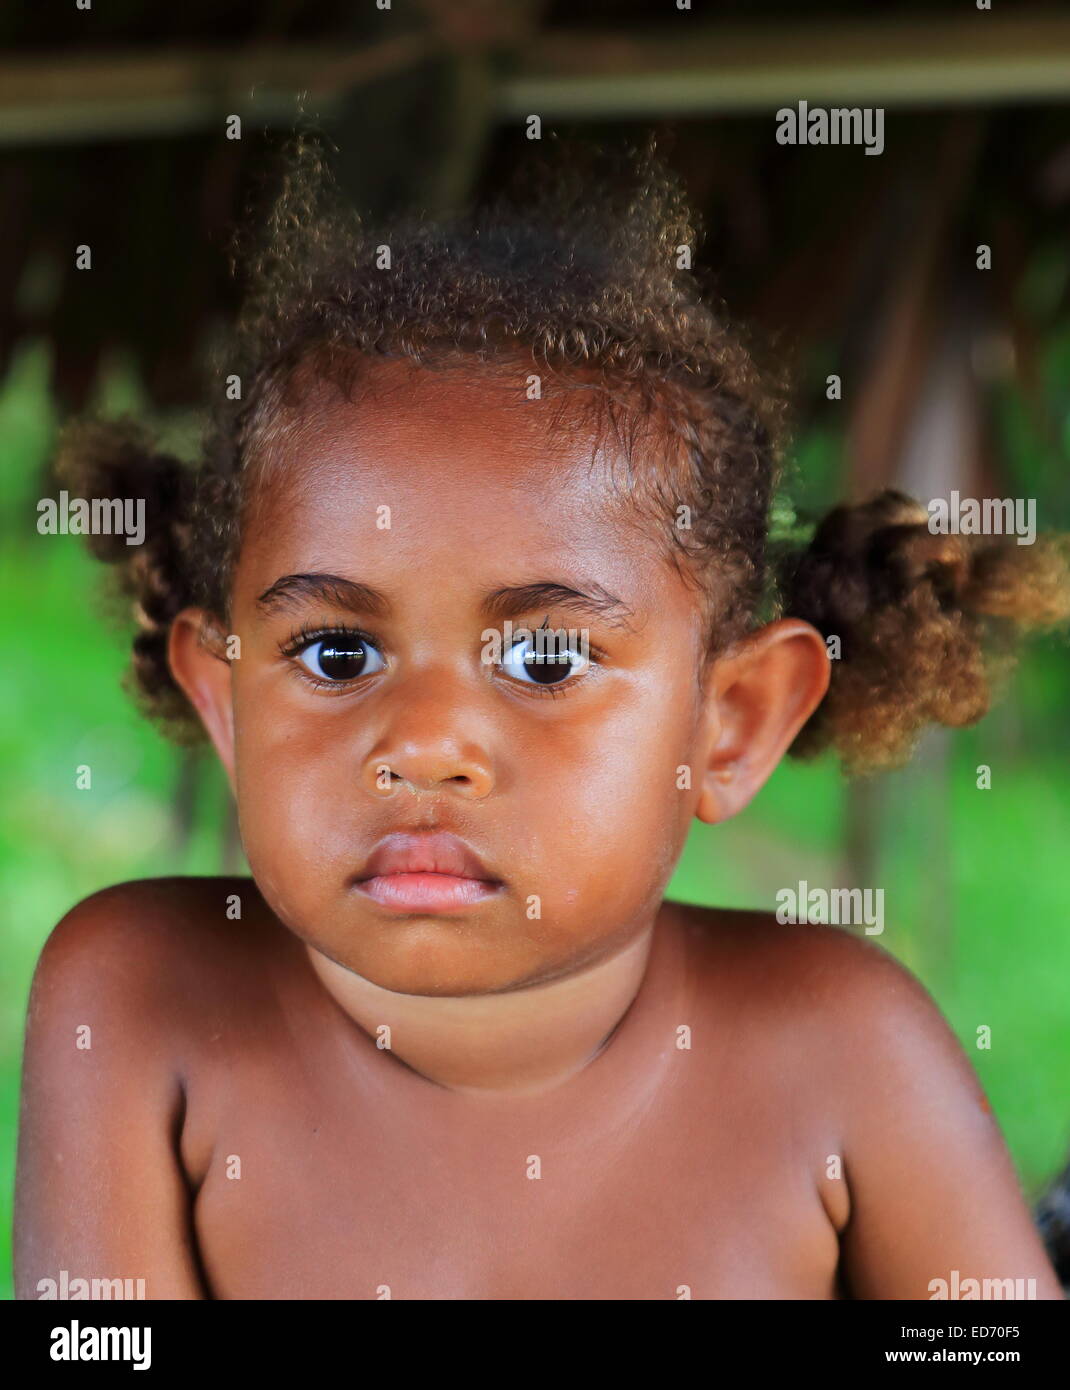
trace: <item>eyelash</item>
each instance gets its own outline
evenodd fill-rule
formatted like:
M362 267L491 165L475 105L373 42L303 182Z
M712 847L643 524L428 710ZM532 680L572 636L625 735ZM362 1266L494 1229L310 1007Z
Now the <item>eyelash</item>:
M377 638L361 629L342 625L305 625L293 631L288 639L279 645L280 654L295 662L299 676L315 688L341 692L350 690L363 677L359 676L348 682L324 680L311 673L296 660L299 653L316 642L330 636L340 636L372 645L381 651L382 645ZM511 684L530 691L538 697L563 698L564 687L581 685L589 676L591 669L600 665L606 658L606 653L588 642L588 654L589 665L585 674L575 679L550 685L528 684L506 677Z
M592 670L600 665L606 658L606 653L588 641L587 650L588 666L585 673L574 679L550 685L529 684L506 677L512 685L531 692L538 697L557 699L566 697L569 689L582 685L590 676Z
M352 682L325 680L312 673L297 660L299 654L314 643L327 637L343 637L380 648L379 640L361 629L337 624L303 624L292 632L287 640L279 644L280 653L293 662L297 675L313 688L327 690L339 693L349 690L359 677Z

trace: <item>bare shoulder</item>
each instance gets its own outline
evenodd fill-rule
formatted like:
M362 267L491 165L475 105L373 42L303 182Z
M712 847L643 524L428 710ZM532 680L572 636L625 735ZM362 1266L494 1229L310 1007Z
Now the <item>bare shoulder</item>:
M919 979L874 937L850 928L814 923L783 923L772 912L717 909L674 903L672 909L697 949L696 957L707 969L702 972L712 986L719 981L747 987L747 997L754 1005L773 1000L783 1016L790 1012L794 1023L813 1013L828 1027L856 1025L862 1018L873 1018L876 1005L884 1011L927 1012L937 1007Z
M127 882L105 888L78 903L65 914L47 938L36 967L30 1001L29 1026L42 1011L81 1007L92 998L95 1014L137 1017L145 1029L155 1021L162 1027L171 1027L199 1003L261 966L273 945L281 950L283 930L266 909L251 879L175 877Z
M790 1070L813 1103L827 1108L845 1137L866 1127L875 1133L894 1116L897 1124L954 1124L980 1148L990 1150L1000 1141L992 1108L965 1047L922 981L877 940L839 926L781 923L773 913L714 910L674 905L697 947L690 957L698 962L698 994L731 1020L737 1036L765 1040L806 1065Z
M255 920L260 921L255 909L262 904L252 879L217 877L171 877L124 882L101 889L76 904L62 917L47 939L42 957L65 957L109 944L164 949L177 940L188 941L195 936L201 946L237 933L246 917L245 906L253 905Z
M817 1185L841 1240L843 1270L852 1298L931 1299L957 1275L1035 1290L983 1296L1062 1299L1062 1292L1039 1237L1013 1161L971 1059L923 983L879 942L841 927L779 923L774 914L682 908L678 920L694 944L699 999L710 1004L709 1019L722 1021L728 1046L744 1047L751 1074L785 1086L799 1134L819 1136L822 1174Z
M803 1080L836 1107L854 1110L859 1096L868 1099L874 1077L879 1075L889 1088L898 1080L906 1090L924 1077L929 1095L945 1102L952 1099L987 1116L990 1110L970 1061L936 1001L919 978L874 937L837 925L780 923L774 913L716 910L675 905L694 945L691 958L698 962L696 988L721 1017L730 1017L738 1035L771 1039L792 1055L807 1059Z
M177 1149L189 1111L189 1080L206 1054L216 1019L233 1017L239 1030L249 1016L241 1001L263 985L264 961L273 954L262 945L286 933L263 916L247 880L165 879L115 885L73 906L49 935L36 966L27 1014L16 1184L15 1265L19 1297L31 1297L56 1270L135 1270L146 1279L150 1297L204 1297L190 1238L189 1179ZM227 900L241 912L227 919Z

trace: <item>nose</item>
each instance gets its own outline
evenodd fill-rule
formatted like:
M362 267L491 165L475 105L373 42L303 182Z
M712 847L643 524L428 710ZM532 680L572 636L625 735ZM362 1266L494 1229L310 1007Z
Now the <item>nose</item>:
M407 786L416 793L449 792L470 800L480 800L491 793L495 781L485 741L476 735L477 711L464 707L464 678L442 672L436 681L428 676L397 686L386 698L383 728L361 763L360 784L373 795L388 796Z

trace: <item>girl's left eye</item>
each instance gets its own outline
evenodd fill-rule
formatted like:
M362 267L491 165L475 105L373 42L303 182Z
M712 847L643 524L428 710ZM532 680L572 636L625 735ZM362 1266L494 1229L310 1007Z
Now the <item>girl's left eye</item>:
M536 641L529 637L520 639L512 645L502 658L501 666L511 677L522 682L546 687L564 684L576 673L582 674L591 664L590 654L574 646L570 647L549 629L544 637Z
M294 653L300 663L320 681L345 682L384 668L385 663L376 648L366 639L354 633L339 631L324 634Z

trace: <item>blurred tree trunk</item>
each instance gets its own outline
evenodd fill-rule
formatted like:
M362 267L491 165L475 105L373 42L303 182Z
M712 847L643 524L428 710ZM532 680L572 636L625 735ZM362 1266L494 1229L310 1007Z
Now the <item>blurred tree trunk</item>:
M969 298L959 293L964 271L954 261L959 215L980 150L984 126L978 118L955 113L946 123L943 142L935 148L911 200L920 210L913 227L899 240L903 250L882 309L850 359L869 360L870 369L857 391L847 437L849 495L857 501L891 485L927 498L956 486L968 495L977 477L979 453L979 410L968 361L973 329ZM880 884L887 871L887 857L881 849L893 836L912 845L912 863L924 858L925 872L917 874L919 939L912 944L933 972L945 975L953 957L955 925L951 875L949 749L947 732L933 730L923 739L914 761L900 772L876 780L852 779L846 793L848 869L852 886L885 887L885 912L895 930L897 889L908 891L901 883Z

